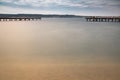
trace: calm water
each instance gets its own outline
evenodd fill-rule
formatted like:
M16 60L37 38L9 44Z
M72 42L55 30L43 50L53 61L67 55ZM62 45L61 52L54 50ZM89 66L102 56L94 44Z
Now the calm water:
M120 76L120 23L110 23L100 22L102 23L97 22L93 23L91 22L86 22L83 20L79 18L44 18L40 21L14 21L0 22L0 80L34 80L32 79L38 80L42 79L43 80L81 80L79 79L86 80L116 80L120 79L119 74Z

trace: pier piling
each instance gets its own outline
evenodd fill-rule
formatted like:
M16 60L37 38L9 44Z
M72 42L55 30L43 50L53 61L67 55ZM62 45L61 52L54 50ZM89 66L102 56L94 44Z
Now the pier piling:
M41 20L41 17L38 18L34 17L0 17L0 21L29 21L33 20L31 21L37 20Z
M120 22L120 17L94 17L90 16L92 17L86 17L86 21L89 22Z

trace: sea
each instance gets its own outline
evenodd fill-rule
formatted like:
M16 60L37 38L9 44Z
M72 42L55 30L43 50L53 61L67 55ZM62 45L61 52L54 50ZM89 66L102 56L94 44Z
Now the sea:
M42 20L26 21L0 21L0 80L120 80L120 27L120 23L118 22L88 22L83 18L42 18Z

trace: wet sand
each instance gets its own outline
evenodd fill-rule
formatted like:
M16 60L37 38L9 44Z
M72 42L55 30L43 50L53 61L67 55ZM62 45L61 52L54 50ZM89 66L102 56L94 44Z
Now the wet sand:
M7 64L0 64L0 80L119 80L120 78L120 65L115 65L111 64L107 65L102 64L100 65L101 64L96 65L98 64L93 64L87 65L89 64L82 65L78 64L80 65L74 64L45 64L29 63L23 63L25 62L21 63Z

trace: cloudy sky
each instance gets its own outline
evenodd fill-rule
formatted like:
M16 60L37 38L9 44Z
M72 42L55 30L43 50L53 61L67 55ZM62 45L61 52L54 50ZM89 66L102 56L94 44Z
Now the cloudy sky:
M84 15L103 15L108 16L110 15L115 16L119 16L120 14L120 0L0 0L0 13L13 13L11 14L16 13L14 14L19 13L23 13L40 14L67 14Z

